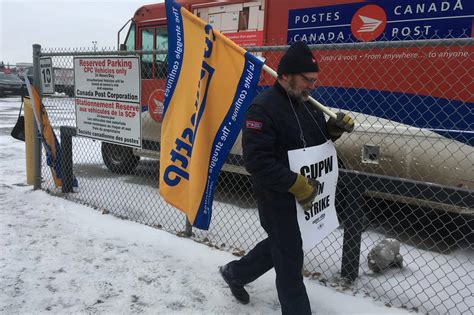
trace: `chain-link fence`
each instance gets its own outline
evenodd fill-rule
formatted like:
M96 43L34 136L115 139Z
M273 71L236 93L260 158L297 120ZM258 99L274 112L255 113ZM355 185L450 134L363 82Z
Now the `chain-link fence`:
M472 78L474 40L443 40L320 45L313 47L321 68L320 79L311 96L330 107L350 112L358 125L353 133L343 135L336 145L342 168L338 188L337 208L341 226L305 256L305 275L340 290L369 295L394 306L434 313L467 313L473 311L474 271L473 247L474 207L474 84ZM66 77L72 73L74 56L108 56L120 54L135 54L141 56L142 122L143 149L134 149L80 137L72 137L72 163L71 167L79 185L75 192L64 194L55 187L45 158L42 163L43 189L123 218L132 220L177 234L187 234L191 232L183 214L163 201L158 192L160 122L155 116L157 103L150 104L152 92L164 89L166 70L166 51L144 51L140 52L43 50L40 55L52 57L54 68ZM241 255L266 236L260 224L249 178L243 167L239 137L220 175L214 198L212 223L208 231L192 230L192 239ZM76 122L73 84L65 78L57 81L57 93L42 98L52 124L58 134L62 126L61 140L73 136ZM403 257L403 268L393 268L377 273L369 268L368 254L379 242L388 237L401 241L400 253ZM260 47L250 51L265 58L267 63L275 69L284 47ZM259 90L271 86L275 81L267 75L262 73ZM351 284L343 281L346 276L354 280L354 270L358 276ZM344 273L344 266L356 263L355 268Z

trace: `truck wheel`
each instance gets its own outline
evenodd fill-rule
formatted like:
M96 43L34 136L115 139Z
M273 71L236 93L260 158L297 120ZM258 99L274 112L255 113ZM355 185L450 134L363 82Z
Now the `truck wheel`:
M129 147L123 146L102 142L101 151L103 160L105 164L109 170L115 173L122 174L129 174L133 172L137 166L140 159L140 157L133 154L133 149Z

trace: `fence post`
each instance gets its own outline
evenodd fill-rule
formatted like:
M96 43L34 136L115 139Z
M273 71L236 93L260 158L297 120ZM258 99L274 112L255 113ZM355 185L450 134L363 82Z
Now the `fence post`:
M185 236L190 237L192 236L192 226L190 222L186 216L186 223L185 232Z
M358 276L360 260L361 244L362 233L364 229L365 217L362 207L363 194L366 189L361 179L355 174L342 173L342 179L346 185L347 193L346 198L348 215L344 226L343 249L341 264L341 277L353 282Z
M72 137L73 135L69 129L72 127L60 126L61 151L61 164L62 186L62 193L68 193L73 192L73 169L72 146Z
M34 165L34 189L41 189L41 183L42 177L41 170L42 142L40 130L42 130L41 117L41 111L39 111L37 119L34 119L35 130L36 132L36 137L34 137L33 153ZM34 72L33 85L36 89L40 97L40 103L42 94L40 80L40 69L39 60L41 52L41 45L37 44L33 44L33 62ZM33 112L35 112L35 108L33 106ZM40 106L40 104L37 105Z

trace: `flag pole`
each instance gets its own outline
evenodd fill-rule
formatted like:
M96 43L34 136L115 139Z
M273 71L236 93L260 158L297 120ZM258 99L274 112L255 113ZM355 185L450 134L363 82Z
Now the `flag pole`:
M335 119L337 118L336 114L330 110L330 109L319 102L310 96L309 95L309 100L310 104L319 109L329 116ZM263 64L263 69L273 77L274 77L276 80L278 76L276 72L271 68L265 64Z

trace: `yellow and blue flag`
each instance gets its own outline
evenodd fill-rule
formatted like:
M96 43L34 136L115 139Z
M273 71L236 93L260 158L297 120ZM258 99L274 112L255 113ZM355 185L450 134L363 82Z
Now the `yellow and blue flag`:
M193 226L202 229L208 229L211 220L213 196L218 174L241 128L245 112L253 98L262 68L263 62L237 45L181 6L173 1L166 1L168 32L168 68L161 136L160 169L159 191L167 202L184 212Z
M45 151L47 164L50 168L55 187L62 187L61 156L61 148L50 122L49 118L44 105L42 103L39 95L35 88L30 84L29 79L25 77L26 84L32 105L33 108L33 112L38 128L42 128L39 131ZM77 187L78 183L76 177L73 177L73 187Z

